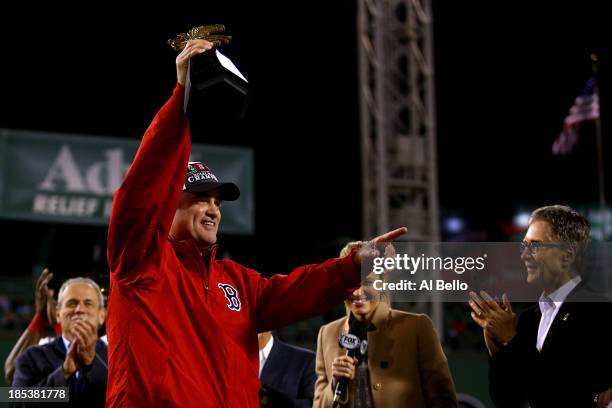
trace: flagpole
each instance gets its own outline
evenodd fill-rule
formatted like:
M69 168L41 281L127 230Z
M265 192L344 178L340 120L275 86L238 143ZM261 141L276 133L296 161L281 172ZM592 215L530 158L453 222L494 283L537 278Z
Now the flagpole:
M602 235L603 241L607 241L607 217L605 193L604 164L603 166L603 146L600 115L595 119L597 147L598 169L599 195L602 227ZM596 84L597 84L597 65L598 59L596 54L591 53L592 69Z

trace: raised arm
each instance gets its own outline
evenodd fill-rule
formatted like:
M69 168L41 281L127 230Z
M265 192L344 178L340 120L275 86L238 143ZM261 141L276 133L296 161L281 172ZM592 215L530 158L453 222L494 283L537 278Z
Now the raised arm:
M205 52L213 45L203 40L189 42L176 59L177 73L177 84L171 97L157 114L146 131L132 164L121 186L115 194L109 228L108 245L108 261L115 279L119 281L132 281L138 278L139 269L135 267L149 256L160 240L167 237L178 202L183 183L191 147L188 122L183 113L184 87L188 61L191 56Z
M48 287L48 284L54 275L45 267L38 279L36 284L34 296L35 298L35 314L33 319L27 329L23 332L6 359L4 367L5 373L5 379L8 384L12 384L13 376L15 371L17 358L31 346L38 344L42 336L44 329L47 324L53 326L57 323L55 320L55 307L53 297L53 290Z

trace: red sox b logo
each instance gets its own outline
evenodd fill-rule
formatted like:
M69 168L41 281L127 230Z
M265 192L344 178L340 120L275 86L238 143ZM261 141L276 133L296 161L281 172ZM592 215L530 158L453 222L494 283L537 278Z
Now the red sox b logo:
M222 283L218 283L218 287L223 290L225 296L228 301L227 307L233 311L240 311L241 307L241 303L236 289L232 286L228 284Z

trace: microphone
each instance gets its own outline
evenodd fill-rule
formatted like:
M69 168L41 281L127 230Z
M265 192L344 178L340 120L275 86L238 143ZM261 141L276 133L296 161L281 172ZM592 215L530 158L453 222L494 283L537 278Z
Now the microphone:
M362 321L360 321L354 318L349 327L349 332L340 336L339 341L340 347L347 349L347 356L353 358L357 358L358 362L361 362L367 350L367 331L369 323ZM349 379L345 377L341 377L337 382L335 387L332 407L335 408L341 405L345 405L348 401L348 387Z

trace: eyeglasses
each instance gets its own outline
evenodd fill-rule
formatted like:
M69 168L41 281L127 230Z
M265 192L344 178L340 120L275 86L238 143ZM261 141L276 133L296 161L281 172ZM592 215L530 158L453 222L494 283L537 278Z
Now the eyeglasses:
M560 248L565 246L567 244L559 243L552 243L534 242L530 242L522 241L520 245L520 250L521 254L527 249L531 255L535 255L541 248Z

